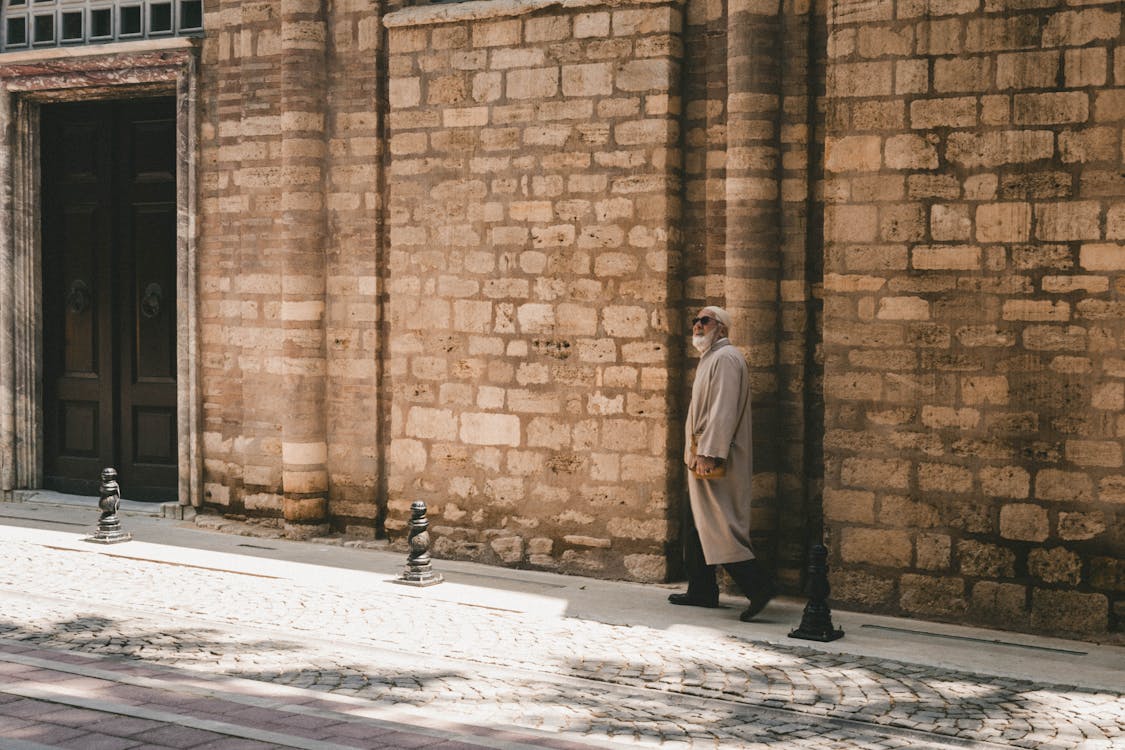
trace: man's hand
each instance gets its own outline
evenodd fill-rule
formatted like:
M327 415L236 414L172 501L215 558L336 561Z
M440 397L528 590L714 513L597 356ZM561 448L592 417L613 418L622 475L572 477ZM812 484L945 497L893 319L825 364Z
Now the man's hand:
M697 455L694 462L693 470L700 474L708 474L724 461L719 458L707 456Z

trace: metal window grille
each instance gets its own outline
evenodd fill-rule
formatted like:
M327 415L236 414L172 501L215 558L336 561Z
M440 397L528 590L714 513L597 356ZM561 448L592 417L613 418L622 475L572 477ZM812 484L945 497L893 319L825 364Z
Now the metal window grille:
M164 37L201 35L203 31L203 0L11 0L0 0L0 52Z

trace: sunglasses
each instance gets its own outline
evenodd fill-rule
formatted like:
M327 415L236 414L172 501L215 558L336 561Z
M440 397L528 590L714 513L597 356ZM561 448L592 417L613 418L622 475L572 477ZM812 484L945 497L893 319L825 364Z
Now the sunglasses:
M699 317L693 318L691 322L693 326L696 324L700 324L704 326L717 319L711 316L701 316Z

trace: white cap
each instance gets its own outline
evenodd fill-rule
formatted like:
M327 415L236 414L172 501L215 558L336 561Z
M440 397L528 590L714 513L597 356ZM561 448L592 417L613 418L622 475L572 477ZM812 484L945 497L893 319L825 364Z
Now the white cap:
M729 313L722 308L715 306L709 306L702 308L701 313L709 313L730 332L731 324L731 317Z

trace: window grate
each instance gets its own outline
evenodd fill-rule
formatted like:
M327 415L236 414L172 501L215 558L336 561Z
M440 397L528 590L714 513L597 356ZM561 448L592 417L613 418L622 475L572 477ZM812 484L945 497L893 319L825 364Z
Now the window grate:
M0 52L174 36L197 36L203 33L203 0L14 0L0 0Z

